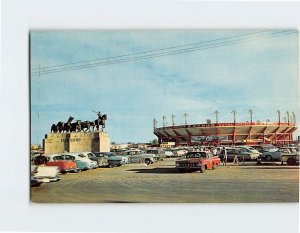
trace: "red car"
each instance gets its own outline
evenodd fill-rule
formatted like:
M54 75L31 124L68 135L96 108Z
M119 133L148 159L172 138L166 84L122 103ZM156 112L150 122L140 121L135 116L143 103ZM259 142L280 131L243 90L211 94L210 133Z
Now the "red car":
M221 163L220 158L216 157L218 156L213 156L212 153L205 151L196 151L192 152L188 152L185 157L184 159L180 159L176 161L176 167L180 172L185 171L195 171L200 170L201 173L205 172L206 169L210 169L212 170L216 168Z
M62 155L58 154L53 154L51 155L47 155L48 159L48 161L46 164L46 166L58 166L60 169L61 173L72 172L78 173L77 172L80 170L77 168L76 161L72 160L65 160Z

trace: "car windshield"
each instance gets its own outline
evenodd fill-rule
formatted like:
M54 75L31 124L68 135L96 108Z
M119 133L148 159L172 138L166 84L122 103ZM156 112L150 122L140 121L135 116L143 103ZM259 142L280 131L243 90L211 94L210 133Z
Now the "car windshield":
M91 158L95 157L95 154L91 153L89 153L87 154L89 158Z
M75 160L75 157L74 157L70 155L65 155L65 160Z
M192 153L188 153L186 154L186 158L206 158L207 156L205 152L194 152Z
M57 156L53 157L53 159L54 161L59 160L63 160L62 156Z

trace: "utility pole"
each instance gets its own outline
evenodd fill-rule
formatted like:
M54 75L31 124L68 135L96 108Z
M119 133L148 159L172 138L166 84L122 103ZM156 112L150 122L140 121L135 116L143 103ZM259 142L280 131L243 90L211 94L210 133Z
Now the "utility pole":
M167 126L165 124L165 122L166 116L163 116L163 127Z
M39 63L38 81L38 101L37 116L37 136L36 141L37 139L36 145L39 145L38 139L39 137L38 133L39 135L40 123L40 113L39 111L41 103L40 96L40 73L41 67Z

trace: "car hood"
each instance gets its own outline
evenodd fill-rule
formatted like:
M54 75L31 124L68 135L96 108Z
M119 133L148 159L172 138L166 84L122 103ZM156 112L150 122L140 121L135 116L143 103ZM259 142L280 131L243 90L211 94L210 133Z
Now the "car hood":
M204 159L202 158L183 158L185 159L180 159L176 160L176 162L183 163L192 163L199 162L199 159L201 161Z
M55 177L57 176L59 171L59 167L55 166L39 166L37 169L37 173L33 175L35 176L33 177Z

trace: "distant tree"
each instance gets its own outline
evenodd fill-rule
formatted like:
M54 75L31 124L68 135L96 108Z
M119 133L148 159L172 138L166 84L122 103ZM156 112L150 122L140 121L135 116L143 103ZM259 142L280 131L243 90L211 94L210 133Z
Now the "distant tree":
M158 140L156 139L154 139L149 142L152 144L158 144Z
M115 142L111 142L111 145L115 145L117 143Z

